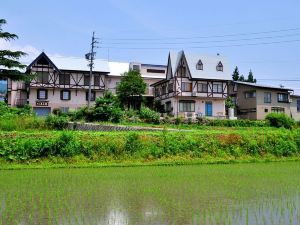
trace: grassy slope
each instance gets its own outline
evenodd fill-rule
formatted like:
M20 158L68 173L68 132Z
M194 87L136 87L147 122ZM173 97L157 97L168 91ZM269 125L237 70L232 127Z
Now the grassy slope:
M88 156L81 153L76 154L71 157L62 157L55 155L44 157L39 157L22 161L0 158L0 169L32 168L67 167L99 167L114 166L169 165L188 164L221 163L258 162L283 161L291 161L300 160L299 151L290 155L284 156L273 152L274 148L279 149L288 147L286 139L293 141L293 136L295 132L283 129L263 128L226 128L206 127L205 129L189 132L99 132L67 132L83 145L79 148L85 148L91 152ZM0 140L6 140L10 143L16 143L15 145L11 145L10 148L19 148L23 146L35 144L42 140L46 141L53 140L60 137L63 132L59 131L20 131L16 132L0 132ZM129 138L136 138L140 141L138 143L133 140L129 143L129 147L134 145L133 149L125 150ZM169 145L173 143L175 145L165 150L163 146L164 141ZM256 154L249 152L252 148L258 152ZM19 154L22 149L10 154ZM21 142L27 140L31 142ZM248 142L252 142L250 146Z

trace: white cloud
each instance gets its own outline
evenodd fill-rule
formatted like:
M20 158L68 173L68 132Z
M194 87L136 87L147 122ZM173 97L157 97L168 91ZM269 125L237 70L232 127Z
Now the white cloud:
M27 64L34 60L34 59L42 52L33 46L31 45L26 45L22 46L20 45L16 45L10 42L4 40L0 40L0 49L2 49L14 51L22 51L26 53L27 53L27 55L21 58L20 61L25 64Z

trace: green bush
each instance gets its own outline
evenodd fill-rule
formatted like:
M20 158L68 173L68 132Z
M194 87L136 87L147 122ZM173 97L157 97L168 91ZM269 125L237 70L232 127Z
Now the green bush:
M45 121L46 126L50 129L62 130L66 128L68 124L68 120L67 117L53 115L49 115L49 117L48 115Z
M271 113L266 116L266 120L270 125L270 126L279 128L282 127L289 129L291 129L294 125L295 127L295 121L291 118L286 115L287 114L281 113Z
M155 111L154 111L149 108L145 107L141 107L140 112L139 111L140 118L144 120L144 122L158 124L160 120L160 114Z

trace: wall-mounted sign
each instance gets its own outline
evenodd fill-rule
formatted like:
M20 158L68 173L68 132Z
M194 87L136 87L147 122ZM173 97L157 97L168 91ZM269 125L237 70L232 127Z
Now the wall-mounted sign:
M48 102L46 101L37 101L36 104L36 106L48 106Z

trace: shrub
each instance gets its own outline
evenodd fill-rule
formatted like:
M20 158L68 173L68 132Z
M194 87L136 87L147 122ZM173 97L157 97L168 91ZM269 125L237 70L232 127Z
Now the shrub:
M140 118L144 120L145 122L158 124L160 119L160 114L146 107L141 107L140 113L138 114L140 114Z
M69 132L63 132L56 140L54 145L53 148L54 152L52 154L54 155L58 155L64 157L69 157L77 155L80 153L81 149L80 143L76 140L73 134Z
M182 123L183 123L183 117L179 116L178 115L175 119L175 124L178 125Z
M101 121L106 121L119 122L123 117L123 112L116 103L116 97L110 92L105 92L103 97L97 98L96 101L95 107L91 109L92 113L92 120Z
M270 125L271 126L279 128L279 127L283 127L289 129L290 129L295 125L295 121L291 118L286 115L287 114L281 113L271 113L266 116L266 120Z
M58 108L54 108L52 111L52 112L54 115L58 115L58 117L61 113L61 110Z
M46 119L45 122L46 126L50 129L62 130L66 128L68 124L68 119L66 117L53 115L49 115Z
M196 117L196 120L199 125L208 125L210 122L210 120L205 117Z

